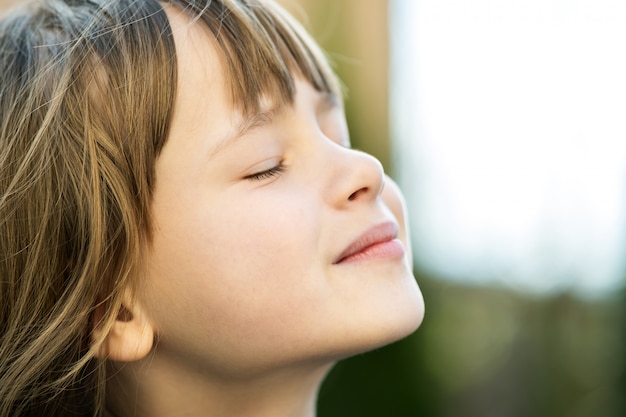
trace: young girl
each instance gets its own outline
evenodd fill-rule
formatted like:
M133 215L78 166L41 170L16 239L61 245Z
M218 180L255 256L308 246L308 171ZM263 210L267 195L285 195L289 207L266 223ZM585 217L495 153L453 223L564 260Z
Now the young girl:
M317 45L289 15L270 0L46 0L20 8L0 24L0 416L197 416L314 417L316 392L335 361L400 339L418 328L423 314L423 300L411 272L410 251L401 196L375 158L350 148L338 81Z

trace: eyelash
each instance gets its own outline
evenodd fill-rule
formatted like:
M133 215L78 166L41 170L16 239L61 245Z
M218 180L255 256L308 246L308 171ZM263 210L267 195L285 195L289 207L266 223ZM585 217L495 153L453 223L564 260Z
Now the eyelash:
M249 180L258 181L270 179L275 177L283 173L286 169L285 165L281 162L276 166L264 171L246 176L245 179Z

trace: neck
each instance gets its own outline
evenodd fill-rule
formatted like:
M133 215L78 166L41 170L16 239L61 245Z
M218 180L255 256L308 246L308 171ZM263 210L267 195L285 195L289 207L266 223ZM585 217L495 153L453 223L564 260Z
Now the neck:
M219 378L198 372L165 369L153 363L143 364L126 364L115 370L107 388L107 407L111 416L120 417L155 417L168 416L203 417L218 416L241 417L315 417L317 397L320 385L332 365L304 365L259 373L252 376L232 378Z

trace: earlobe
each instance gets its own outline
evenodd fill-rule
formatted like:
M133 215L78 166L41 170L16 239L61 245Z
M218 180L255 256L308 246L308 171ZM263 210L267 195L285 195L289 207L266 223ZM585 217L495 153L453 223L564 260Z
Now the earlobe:
M97 324L92 333L92 341L102 340L96 351L96 357L109 360L121 362L130 362L142 359L148 355L153 348L154 340L154 331L152 326L141 306L136 302L132 302L129 297L124 297L125 299L120 311L109 331L105 336L100 333L103 332L102 326ZM102 310L97 310L107 308L103 305L96 308L96 316L103 317ZM94 322L98 323L99 319Z

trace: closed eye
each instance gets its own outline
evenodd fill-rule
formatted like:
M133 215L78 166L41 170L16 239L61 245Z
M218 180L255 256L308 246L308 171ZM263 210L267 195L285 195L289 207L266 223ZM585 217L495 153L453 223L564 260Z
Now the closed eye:
M271 179L283 173L286 169L285 165L282 162L277 165L267 170L260 172L248 175L244 179L248 180L259 181L264 180Z

